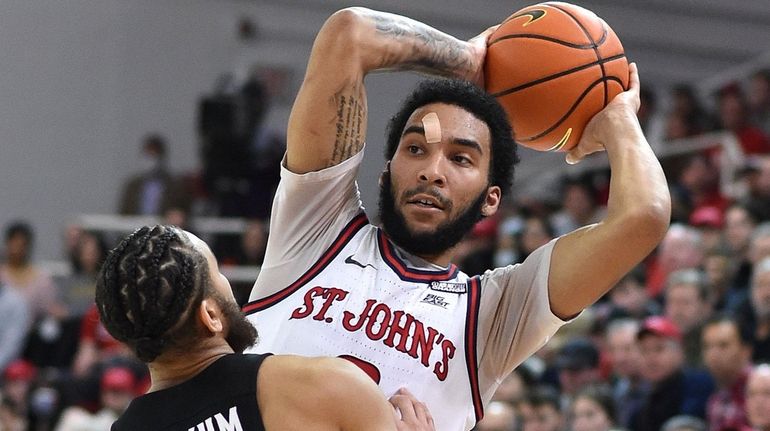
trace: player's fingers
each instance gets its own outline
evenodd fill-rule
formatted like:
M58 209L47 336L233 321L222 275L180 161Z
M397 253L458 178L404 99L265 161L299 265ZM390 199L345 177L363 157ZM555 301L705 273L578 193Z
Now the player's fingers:
M567 154L565 158L566 163L572 165L576 164L582 160L585 156L585 154L582 150L580 144L578 144L571 150Z
M416 421L416 413L412 402L408 396L396 393L398 394L391 397L389 401L400 413L401 420L405 422L412 421Z
M426 405L418 400L408 389L404 388L400 388L397 393L406 397L409 399L414 409L417 419L422 423L427 423L430 416L429 412Z
M638 71L638 66L633 62L629 64L629 90L633 90L638 92L640 88L640 81Z

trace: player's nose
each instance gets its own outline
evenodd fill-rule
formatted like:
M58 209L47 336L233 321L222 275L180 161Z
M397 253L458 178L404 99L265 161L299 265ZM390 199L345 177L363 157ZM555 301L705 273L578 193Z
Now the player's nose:
M446 177L443 158L438 154L425 160L425 162L419 167L418 174L419 180L422 182L439 186L444 186L446 182Z

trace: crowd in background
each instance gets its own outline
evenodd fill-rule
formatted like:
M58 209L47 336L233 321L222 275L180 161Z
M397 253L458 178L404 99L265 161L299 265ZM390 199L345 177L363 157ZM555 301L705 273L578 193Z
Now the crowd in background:
M706 109L692 88L683 85L672 89L670 109L663 113L651 92L644 90L639 119L657 152L668 154L665 147L714 130L732 131L744 156L727 191L721 174L725 158L719 146L663 158L673 201L672 225L659 247L597 303L579 315L503 381L477 430L567 431L652 430L678 431L770 429L770 367L755 367L770 362L770 71L762 70L743 82L725 86L715 96L715 110ZM148 370L100 325L93 297L98 267L117 238L71 225L62 226L65 248L62 252L70 267L66 274L53 277L31 260L34 228L22 220L5 226L0 258L0 365L0 430L106 430L134 396L148 390ZM246 126L225 130L211 125L228 119L228 101L214 100L209 103L199 125L204 151L204 173L180 176L169 171L164 137L151 133L140 145L145 166L117 192L117 214L161 216L167 223L190 229L189 217L214 215L249 219L242 235L214 235L207 238L222 265L260 265L264 253L271 196L279 179L277 168L285 146L280 136L261 127L265 107L253 108ZM497 215L480 222L458 248L457 265L469 274L479 274L489 268L521 262L534 250L557 236L602 219L608 194L609 172L601 169L563 178L548 197L519 195L505 204ZM240 150L240 169L228 174L226 154L214 150L223 146ZM263 88L247 86L242 93L254 106L265 103ZM234 286L238 300L244 303L251 283Z

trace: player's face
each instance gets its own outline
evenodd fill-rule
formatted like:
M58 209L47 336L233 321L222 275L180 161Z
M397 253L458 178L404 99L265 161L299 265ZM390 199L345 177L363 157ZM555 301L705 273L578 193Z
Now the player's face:
M235 352L241 353L248 347L252 346L256 342L257 334L256 330L245 317L235 299L229 282L226 278L219 270L216 259L207 244L192 234L187 233L191 240L194 246L207 260L210 279L210 282L216 292L214 298L220 307L225 325L225 340Z
M485 123L460 107L444 104L431 104L420 108L413 113L407 122L398 147L389 167L389 172L384 175L381 193L381 212L386 231L404 248L428 243L440 236L446 240L436 244L433 251L417 250L417 254L431 254L440 253L456 244L482 215L492 215L496 211L500 196L500 187L489 186L489 172L491 157L490 131ZM399 240L393 218L404 225L400 228L406 231L403 240ZM427 121L432 116L433 121Z

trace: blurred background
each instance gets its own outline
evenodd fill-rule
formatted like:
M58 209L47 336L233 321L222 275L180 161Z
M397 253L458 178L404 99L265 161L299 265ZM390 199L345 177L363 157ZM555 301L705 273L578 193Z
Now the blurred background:
M334 0L1 0L0 9L0 217L4 235L0 251L0 311L16 316L0 330L0 366L3 382L0 429L107 429L115 412L143 386L144 371L99 325L93 309L93 277L104 254L119 236L143 224L163 221L186 227L209 241L243 302L259 270L291 103L300 83L315 33L333 11L351 4ZM770 231L770 111L770 3L766 0L594 0L577 2L605 19L620 37L629 59L638 63L644 92L640 120L667 173L674 200L673 227L658 251L586 315L583 327L570 329L589 345L565 346L557 340L524 367L514 392L487 410L504 418L500 429L534 428L528 416L554 397L538 384L555 386L559 429L591 430L574 421L577 395L585 384L559 380L561 372L602 368L596 381L634 400L617 407L612 426L644 430L630 418L648 406L645 398L662 378L640 374L638 363L619 370L606 337L631 326L631 350L640 349L645 333L676 341L699 340L688 351L686 364L702 371L717 390L733 384L704 360L700 332L708 316L719 311L741 317L754 362L770 359L770 313L762 314L756 267L770 251L763 241ZM601 218L607 195L608 173L603 154L572 167L565 164L562 155L524 150L516 170L515 191L498 218L484 221L463 244L458 264L469 273L516 262L553 237ZM463 39L469 39L531 1L367 0L355 4L406 15ZM387 120L420 77L406 74L377 74L367 78L369 109L368 149L359 183L370 218L376 216L377 176L383 167L382 146ZM667 315L677 330L661 331L646 316ZM737 425L685 422L714 429L741 429L749 420L742 414ZM684 299L666 299L679 283L697 287ZM696 409L676 411L708 420L705 396ZM584 362L556 361L562 348Z

